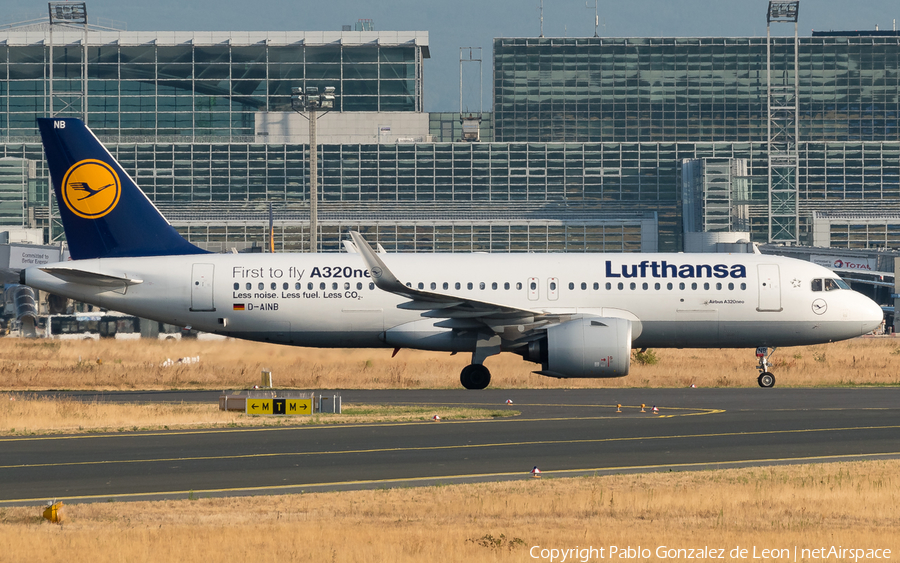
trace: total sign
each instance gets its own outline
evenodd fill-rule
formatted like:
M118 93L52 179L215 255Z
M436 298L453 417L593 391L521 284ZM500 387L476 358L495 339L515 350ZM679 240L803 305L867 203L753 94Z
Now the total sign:
M833 270L850 271L871 272L877 270L877 261L874 259L854 257L848 257L816 255L811 255L811 262L828 268Z

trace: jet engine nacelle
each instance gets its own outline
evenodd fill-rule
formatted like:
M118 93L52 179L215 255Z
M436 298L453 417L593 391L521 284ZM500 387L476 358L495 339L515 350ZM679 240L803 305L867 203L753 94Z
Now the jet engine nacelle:
M632 322L628 319L604 317L587 317L566 322L547 329L546 359L545 368L542 374L558 377L577 378L600 378L621 377L628 374L630 367L632 336Z

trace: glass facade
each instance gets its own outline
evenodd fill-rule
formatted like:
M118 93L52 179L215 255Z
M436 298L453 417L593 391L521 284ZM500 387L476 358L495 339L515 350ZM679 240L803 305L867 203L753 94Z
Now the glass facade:
M750 228L753 239L764 243L768 235L766 140L768 136L766 38L506 38L494 40L494 140L502 142L565 142L600 143L610 151L619 146L625 155L637 148L634 158L623 158L621 175L638 179L639 185L681 185L681 170L667 156L674 153L679 159L724 158L748 159ZM852 35L819 35L799 38L799 164L798 191L802 242L810 243L813 212L846 209L871 212L900 205L900 33ZM773 39L771 67L774 85L794 83L793 37ZM660 191L661 229L665 228L664 199L668 193L674 202L682 197L681 189ZM669 249L671 237L661 232L660 247ZM631 190L622 190L623 197L633 197ZM660 158L646 158L656 152Z
M396 217L391 220L341 219L336 213L322 213L319 220L319 233L321 249L329 251L340 249L350 229L359 231L371 242L377 241L389 252L640 252L654 243L643 239L647 231L656 232L656 218L652 213L605 219L580 220L568 218L552 221L518 217L502 220L432 218L423 212L414 219ZM211 250L226 252L234 248L263 247L267 239L264 215L259 214L243 224L233 220L210 222L181 216L177 213L167 213L179 230L193 242ZM286 221L277 215L273 230L276 248L286 251L306 252L308 238L307 215Z
M162 33L90 31L87 52L87 99L88 123L99 137L229 137L254 135L254 117L257 112L291 111L291 87L335 86L337 111L423 111L421 60L429 56L427 32L264 33ZM25 137L38 135L33 117L50 113L50 32L8 32L6 41L0 40L0 130L5 137ZM81 46L83 34L69 30L53 33L53 90L59 96L81 91L85 51ZM82 112L82 99L78 98L72 109ZM57 98L53 109L59 112L63 103Z
M418 252L427 249L541 251L655 251L660 243L674 248L671 235L678 222L672 194L658 195L663 186L643 184L636 178L620 177L612 172L583 176L579 171L584 162L604 164L613 171L622 168L620 151L604 153L602 146L576 143L555 145L516 143L425 143L405 145L331 145L319 146L320 250L338 252L349 228L377 229L379 243L389 249ZM308 238L308 146L302 145L231 143L108 143L109 150L173 224L192 241L219 251L263 242L268 218L264 210L271 201L275 214L278 249L300 249ZM45 195L37 203L46 202L47 173L40 144L34 143L0 143L0 155L30 161ZM634 204L643 193L646 211L635 213ZM658 149L650 146L642 158L658 158ZM636 159L638 146L625 153Z
M494 120L496 141L543 141L621 142L638 141L765 141L767 137L766 75L766 38L546 38L494 39ZM799 38L799 76L800 138L821 141L897 141L900 134L900 36L833 37L817 36ZM772 55L773 84L794 84L793 38L773 38Z
M429 112L429 132L434 142L457 142L461 140L463 136L462 126L459 112ZM493 138L493 120L491 112L483 112L479 128L480 140L483 142L490 142Z
M493 112L484 114L480 143L461 143L458 112L429 115L430 142L319 144L320 250L341 251L340 234L358 227L390 250L581 251L682 251L682 161L700 159L746 160L746 205L753 240L767 238L766 49L765 38L530 38L495 40ZM196 243L218 250L264 243L269 202L274 206L278 249L307 249L309 146L262 136L255 128L260 113L289 111L291 87L334 85L338 112L423 112L423 61L430 55L424 32L101 32L90 32L87 53L88 124L179 230ZM800 155L798 187L801 232L808 240L815 212L869 212L900 207L900 37L813 36L800 40ZM47 174L33 118L49 113L51 85L57 94L76 93L82 85L81 32L54 32L53 81L49 81L50 55L48 32L0 30L0 157L28 161L28 198L19 188L4 220L15 223L19 215L47 223ZM793 82L792 40L777 38L772 63L779 81ZM893 236L865 238L893 245Z

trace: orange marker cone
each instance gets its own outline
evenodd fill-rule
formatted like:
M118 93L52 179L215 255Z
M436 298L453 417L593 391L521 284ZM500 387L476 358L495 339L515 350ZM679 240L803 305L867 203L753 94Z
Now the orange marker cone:
M621 404L617 404L617 413L622 413L621 406Z
M541 477L541 473L540 469L537 468L537 466L533 466L535 467L531 470L531 474L533 478L539 478Z
M642 403L641 406L641 413L646 413L645 404Z

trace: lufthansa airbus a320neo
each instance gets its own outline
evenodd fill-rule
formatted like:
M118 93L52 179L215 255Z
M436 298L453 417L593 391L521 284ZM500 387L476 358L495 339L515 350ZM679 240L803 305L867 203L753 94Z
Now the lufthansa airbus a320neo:
M485 388L491 380L484 360L505 350L540 365L539 374L563 378L602 378L627 376L633 347L744 347L757 349L760 386L775 385L767 360L770 348L829 342L863 335L879 326L884 314L876 303L851 289L829 269L794 259L756 254L414 254L376 253L356 231L343 254L212 254L193 245L180 236L82 121L71 118L38 119L47 161L72 257L72 261L28 268L22 274L23 284L112 310L231 337L309 347L384 347L472 353L471 364L462 370L461 382L467 389Z

